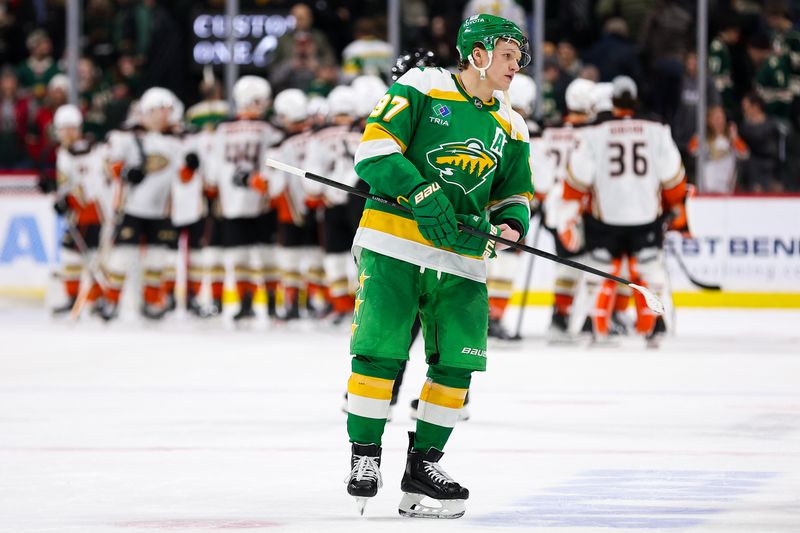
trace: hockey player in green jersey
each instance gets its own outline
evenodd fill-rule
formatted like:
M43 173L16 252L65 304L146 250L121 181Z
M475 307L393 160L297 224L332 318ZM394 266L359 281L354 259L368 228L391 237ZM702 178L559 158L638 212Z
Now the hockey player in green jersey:
M511 110L507 95L502 104L496 96L506 92L515 74L530 61L526 39L516 24L496 16L481 14L466 19L458 32L459 75L437 68L414 68L396 81L372 111L355 158L357 174L370 185L372 193L397 201L410 209L410 215L368 200L353 243L359 273L351 340L352 374L348 383L348 434L352 444L351 471L346 480L348 493L357 498L362 514L367 498L375 496L382 483L380 471L381 443L394 381L402 362L408 359L410 328L418 312L421 317L428 373L420 396L416 432L410 432L406 468L401 484L400 514L412 517L456 518L462 516L469 492L439 467L445 445L453 429L468 390L472 372L486 370L488 313L485 260L494 256L495 242L459 231L458 223L515 241L522 239L527 231L532 190L528 130L523 118ZM439 503L430 506L421 502L426 495Z

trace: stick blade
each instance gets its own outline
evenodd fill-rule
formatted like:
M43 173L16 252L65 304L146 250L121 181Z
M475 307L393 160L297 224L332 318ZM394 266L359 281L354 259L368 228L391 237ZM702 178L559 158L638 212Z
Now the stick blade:
M643 296L648 307L658 315L663 315L665 311L664 305L663 304L658 297L645 287L633 283L629 283L629 287L630 287L638 292Z

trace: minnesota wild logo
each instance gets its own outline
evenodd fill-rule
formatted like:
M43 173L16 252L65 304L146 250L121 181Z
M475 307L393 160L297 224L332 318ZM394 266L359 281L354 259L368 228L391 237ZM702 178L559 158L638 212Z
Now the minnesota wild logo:
M426 154L428 163L439 172L440 178L447 183L458 186L467 195L484 183L489 175L494 171L497 165L497 156L486 148L480 140L472 138L466 141L445 143Z

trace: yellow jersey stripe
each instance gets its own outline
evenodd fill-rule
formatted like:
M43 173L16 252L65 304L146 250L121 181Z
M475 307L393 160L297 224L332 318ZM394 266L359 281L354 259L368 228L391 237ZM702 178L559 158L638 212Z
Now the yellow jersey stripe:
M465 399L468 389L464 389L448 387L440 384L434 383L429 380L424 384L419 400L432 404L453 409L459 409L463 407Z
M395 236L407 240L428 246L434 247L433 243L425 239L420 232L417 224L415 220L406 218L383 211L372 209L364 209L359 226ZM475 259L482 259L482 256L473 256L465 254L460 254L464 257ZM452 251L450 248L440 248L443 250Z
M375 140L383 140L390 139L397 143L403 153L406 151L406 145L390 132L378 123L368 123L365 129L361 142L365 142Z
M498 111L491 111L490 113L501 126L508 135L511 136L511 124L507 120L502 117ZM516 131L513 139L522 141L524 138L520 132Z
M356 373L353 373L348 382L348 393L354 395L377 400L391 400L393 384L393 380L371 377Z
M386 212L373 209L364 209L360 223L360 226L391 234L398 237L425 245L432 246L432 242L425 239L419 231L416 221Z
M455 101L466 102L466 98L460 93L456 91L450 91L438 89L431 89L427 94L427 96L438 99L451 101Z

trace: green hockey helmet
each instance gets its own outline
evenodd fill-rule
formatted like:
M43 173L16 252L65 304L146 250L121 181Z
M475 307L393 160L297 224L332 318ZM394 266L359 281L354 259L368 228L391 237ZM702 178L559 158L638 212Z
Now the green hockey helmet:
M474 66L472 51L476 43L481 43L489 54L489 65L481 69L481 77L485 77L485 71L491 65L492 53L498 40L503 39L515 42L518 46L522 55L519 61L520 69L530 64L531 57L528 47L528 41L518 26L509 20L491 14L478 14L470 17L463 22L458 33L456 46L461 60L467 60Z

